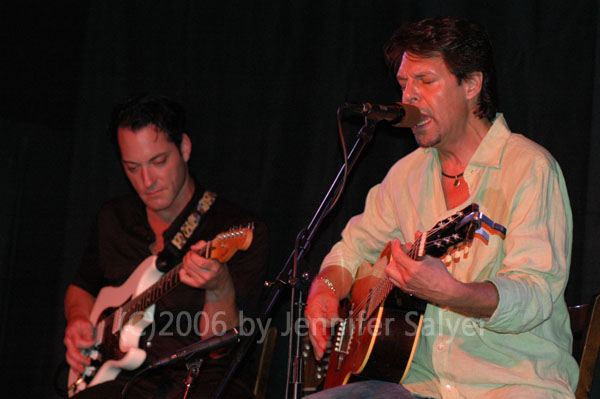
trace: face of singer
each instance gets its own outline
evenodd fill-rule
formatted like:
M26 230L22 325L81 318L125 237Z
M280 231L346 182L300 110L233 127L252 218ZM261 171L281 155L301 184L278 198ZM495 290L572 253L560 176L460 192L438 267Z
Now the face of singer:
M397 74L397 79L403 91L403 102L417 106L424 117L421 122L412 128L413 133L419 145L423 147L434 147L443 149L445 146L455 144L460 141L466 129L470 110L468 104L464 81L459 86L457 77L450 72L441 56L431 57L422 57L406 52L403 56L401 64Z
M118 127L118 141L121 153L121 159L126 174L135 190L147 207L158 214L169 215L181 209L187 200L186 191L190 179L187 166L191 150L191 144L188 136L184 134L179 150L173 142L167 140L167 135L151 124L136 131L126 127Z

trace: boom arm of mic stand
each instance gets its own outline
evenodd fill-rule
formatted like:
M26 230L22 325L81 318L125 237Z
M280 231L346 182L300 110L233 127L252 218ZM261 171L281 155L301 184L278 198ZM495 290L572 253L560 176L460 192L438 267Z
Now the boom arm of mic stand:
M164 357L140 370L126 383L121 392L121 399L125 398L129 389L133 382L137 380L141 375L153 369L159 368L192 355L205 355L210 352L232 343L237 340L239 343L239 331L235 328L231 328L221 335L211 337L185 347L168 356Z
M296 267L297 263L305 254L317 230L330 208L335 196L342 187L346 164L344 163L310 222L299 237L303 242L298 247L300 251L293 250L274 283L268 285L269 289L268 295L263 304L263 308L258 318L264 323L278 299L282 291L283 279L287 277L287 281L297 281L297 272ZM357 134L357 138L347 158L348 173L352 170L363 150L372 139L375 128L375 122L367 119ZM257 328L252 333L244 338L235 353L234 358L227 373L223 379L215 397L220 398L227 384L239 366L254 339L258 333ZM290 382L291 367L288 360L288 371L286 393L286 398ZM292 343L294 319L290 317L290 343ZM295 287L292 286L291 303L293 307L295 300ZM293 397L299 397L296 389Z

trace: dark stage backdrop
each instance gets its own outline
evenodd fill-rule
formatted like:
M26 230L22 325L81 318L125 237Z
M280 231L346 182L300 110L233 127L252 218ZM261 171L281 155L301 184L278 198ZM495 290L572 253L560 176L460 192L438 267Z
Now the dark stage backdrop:
M62 298L84 248L88 230L102 201L130 190L104 133L111 105L126 96L141 92L162 92L184 103L189 113L189 132L193 142L192 168L204 185L263 216L271 231L270 275L274 276L290 254L297 231L309 222L343 159L337 137L335 112L343 101L389 103L399 100L399 89L385 67L381 47L393 30L403 22L439 15L463 16L486 24L494 44L499 77L500 105L513 131L524 133L550 150L563 167L573 208L575 232L571 276L566 294L569 304L585 301L600 288L596 236L599 216L600 136L599 13L597 1L365 1L171 1L167 2L90 0L73 2L21 2L19 8L2 6L1 131L0 159L2 183L0 237L0 381L13 397L52 397L54 372L64 356ZM416 147L410 130L380 126L351 176L340 203L323 224L307 258L306 267L314 271L350 216L361 211L367 190L383 178L390 165ZM270 397L282 397L287 343L281 338L271 375ZM361 121L349 120L344 124L349 145L353 142ZM278 325L283 326L287 305L285 297L274 312Z

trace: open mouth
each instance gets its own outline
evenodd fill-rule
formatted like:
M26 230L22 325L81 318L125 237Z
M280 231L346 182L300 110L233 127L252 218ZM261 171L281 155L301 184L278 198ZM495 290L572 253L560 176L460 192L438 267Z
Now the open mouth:
M424 115L422 120L414 126L417 127L422 127L431 121L431 118L427 116Z

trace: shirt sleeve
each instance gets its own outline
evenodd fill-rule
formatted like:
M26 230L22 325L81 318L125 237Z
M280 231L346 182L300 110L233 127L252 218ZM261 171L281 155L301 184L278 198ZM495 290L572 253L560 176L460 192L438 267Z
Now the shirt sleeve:
M322 262L321 270L328 266L335 265L344 267L354 276L361 263L365 262L374 263L389 240L393 237L403 238L398 227L398 222L390 193L393 185L391 175L389 173L382 183L371 188L366 198L364 212L351 218L342 232L342 240L335 244Z
M488 280L496 286L499 294L499 304L490 319L481 323L485 328L502 333L519 333L531 330L550 318L554 306L563 296L568 277L572 239L572 216L565 183L559 166L551 156L543 153L536 156L529 169L523 172L526 176L511 176L511 178L523 180L512 199L510 215L504 246L506 254L499 271Z
M96 220L90 232L87 245L85 250L79 267L71 283L72 284L86 291L95 297L103 286L104 282L103 272L100 267L99 260L99 247L98 243L99 237L98 224L99 226L98 220Z
M101 207L90 233L87 246L81 261L80 266L71 283L96 296L103 287L110 286L119 286L124 283L131 274L144 259L151 255L149 245L154 238L149 236L150 230L138 221L145 221L144 211L137 201L132 201L130 197L124 197L107 202Z

